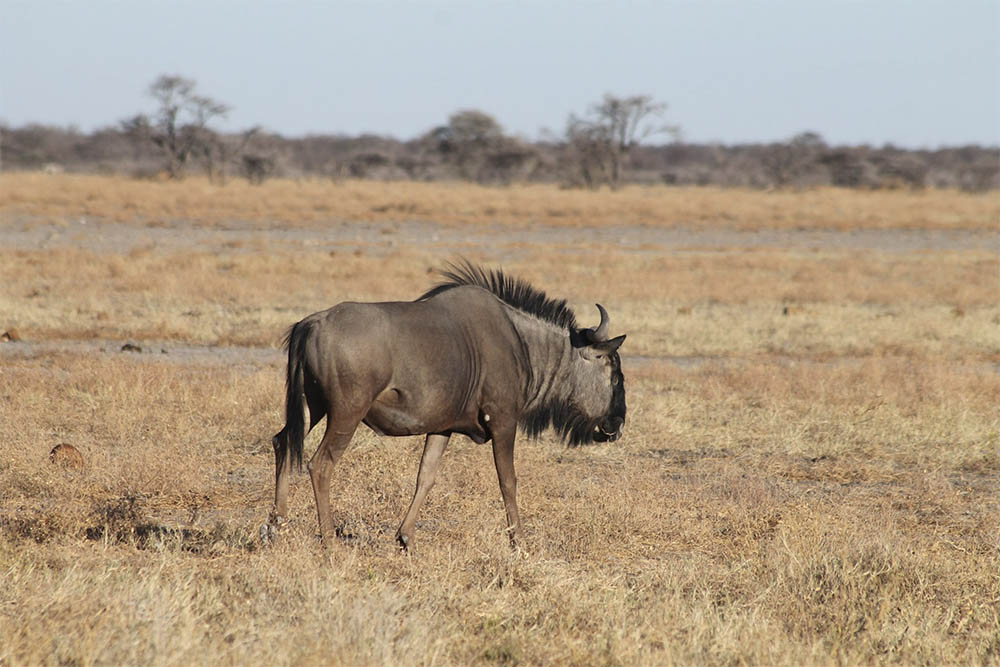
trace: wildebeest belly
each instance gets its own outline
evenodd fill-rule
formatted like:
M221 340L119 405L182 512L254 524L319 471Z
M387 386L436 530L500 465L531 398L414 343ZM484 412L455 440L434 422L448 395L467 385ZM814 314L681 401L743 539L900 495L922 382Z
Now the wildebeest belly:
M437 432L454 420L456 409L437 392L416 392L397 387L388 387L379 394L373 402L364 420L369 427L381 434L398 436Z
M428 421L401 409L376 404L371 407L363 422L380 435L400 436L420 434L430 432Z
M382 392L372 404L363 421L370 428L380 435L401 436L431 433L457 432L467 435L477 442L485 442L488 437L476 414L464 414L465 411L452 405L437 403L425 394L419 397L401 389L391 388Z

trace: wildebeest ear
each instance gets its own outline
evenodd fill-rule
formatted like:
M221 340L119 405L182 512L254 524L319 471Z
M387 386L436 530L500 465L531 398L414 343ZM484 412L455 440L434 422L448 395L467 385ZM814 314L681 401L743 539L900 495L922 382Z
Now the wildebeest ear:
M626 335L621 335L612 339L591 344L581 348L581 353L585 358L593 360L601 358L617 350L626 339Z

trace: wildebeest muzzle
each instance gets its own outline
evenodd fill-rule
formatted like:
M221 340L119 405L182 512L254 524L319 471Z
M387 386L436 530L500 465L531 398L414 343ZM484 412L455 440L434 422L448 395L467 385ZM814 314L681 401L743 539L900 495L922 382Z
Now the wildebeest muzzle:
M594 441L599 442L612 442L617 440L621 436L624 420L620 417L615 416L607 418L594 427Z

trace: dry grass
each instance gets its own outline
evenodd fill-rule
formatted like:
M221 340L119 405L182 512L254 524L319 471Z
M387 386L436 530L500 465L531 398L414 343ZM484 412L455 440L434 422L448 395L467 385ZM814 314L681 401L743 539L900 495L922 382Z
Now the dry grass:
M632 333L631 354L662 356L780 354L799 356L882 354L1000 361L1000 310L997 306L999 259L987 251L934 253L931 269L927 253L750 251L734 249L694 255L636 256L610 250L581 261L551 262L553 247L534 247L507 258L503 266L542 285L556 285L586 319L596 315L592 303L600 298L611 310L619 327ZM173 250L143 247L121 254L69 248L46 250L0 250L0 279L8 289L0 294L0 313L12 314L0 326L15 327L28 339L148 339L222 345L276 345L290 322L342 300L384 300L414 298L435 279L426 272L450 254L434 248L393 249L380 254L319 250L302 245L290 248L280 244L233 248L224 245ZM478 251L471 254L495 265L497 257Z
M0 249L0 330L16 325L25 340L0 344L0 664L851 664L860 663L987 664L1000 662L1000 372L999 263L989 250L949 250L614 247L566 236L535 235L493 223L503 241L413 235L404 224L388 235L331 238L320 224L287 236L258 189L3 175L26 185L0 209L10 245ZM311 490L305 474L293 479L291 525L278 543L263 549L256 534L271 505L272 463L269 438L280 426L283 369L275 345L283 329L301 315L343 299L410 298L433 280L426 268L454 251L511 268L570 301L587 318L596 299L610 307L613 329L625 331L629 416L625 438L615 444L569 450L548 438L518 444L517 461L526 553L511 553L502 537L503 511L489 449L456 437L419 521L414 554L397 553L391 537L413 490L420 440L379 438L360 430L338 471L333 507L341 538L325 550L317 544ZM732 193L662 190L649 196L698 198L717 214L742 196L773 208L771 226L779 227L823 197L864 202L874 217L847 226L910 227L916 219L899 202L952 197L957 218L974 219L986 198L937 193ZM405 185L274 183L274 192L368 192L370 210L416 194L436 202L427 217L479 225L478 198L518 199L496 221L521 208L532 191ZM596 215L573 224L598 225L607 194L549 192L539 195ZM87 465L79 470L51 465L47 453L61 441L81 449ZM125 222L85 233L67 222L78 215L118 216ZM164 215L162 234L146 240L128 230L146 229L147 216ZM182 201L175 214L147 213L172 197ZM259 220L230 235L218 220ZM38 225L64 230L58 238L30 236ZM145 347L143 354L117 351L126 337ZM200 215L202 198L225 197ZM198 344L250 346L215 350Z
M503 515L487 448L457 440L423 515L414 556L396 554L391 535L410 494L419 453L418 439L391 440L360 433L337 478L337 524L349 538L325 553L318 547L308 481L298 476L293 495L293 525L280 545L261 551L254 535L270 503L270 455L266 436L278 427L280 368L235 371L215 365L197 367L111 355L96 358L67 355L11 362L4 368L4 523L0 540L3 658L15 662L273 662L481 663L844 662L870 661L981 662L996 658L1000 509L997 498L999 378L941 366L872 362L851 369L754 364L744 369L645 369L630 376L630 435L624 444L569 451L548 440L520 445L518 458L529 555L509 554L501 535ZM45 465L48 444L57 440L75 443L89 459L81 473Z
M148 225L171 224L179 220L198 220L205 224L235 221L251 221L284 226L344 221L380 221L421 220L464 227L500 224L522 228L541 224L570 227L615 225L749 230L772 229L883 229L996 230L1000 225L1000 195L993 193L973 196L955 191L865 191L828 188L784 193L715 188L629 187L618 193L562 190L554 186L530 185L496 188L441 183L301 180L275 180L256 187L237 180L222 188L199 178L181 182L153 182L101 176L6 173L0 176L0 210L32 217L86 216Z

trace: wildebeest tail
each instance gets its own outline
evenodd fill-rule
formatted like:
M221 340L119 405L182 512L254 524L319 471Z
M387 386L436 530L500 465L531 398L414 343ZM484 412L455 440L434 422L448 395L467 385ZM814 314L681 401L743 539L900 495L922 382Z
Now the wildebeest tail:
M304 377L305 349L312 329L311 324L305 321L300 321L291 328L286 336L285 343L288 354L286 382L286 425L277 438L277 445L283 455L287 455L290 447L293 463L301 469L305 434L304 411Z

